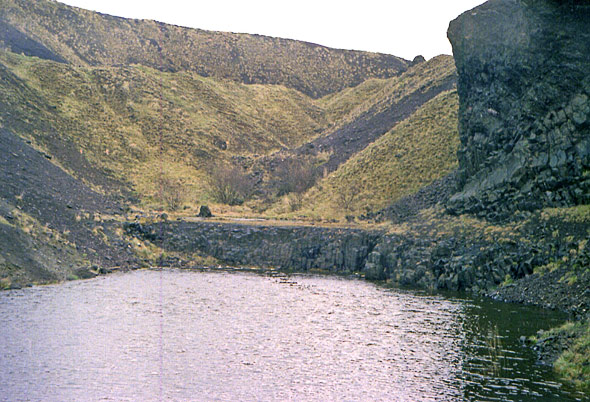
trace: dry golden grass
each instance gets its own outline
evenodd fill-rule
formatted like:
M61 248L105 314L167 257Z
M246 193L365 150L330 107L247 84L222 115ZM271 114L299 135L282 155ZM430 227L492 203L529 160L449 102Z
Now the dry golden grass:
M420 188L449 173L457 167L456 151L459 144L457 125L458 98L455 90L441 94L426 104L411 116L344 164L309 191L304 202L307 206L301 213L308 216L341 217L347 213L357 214L381 209L402 197L413 193ZM352 192L355 194L350 211L344 211L341 195Z
M12 84L6 80L0 83L0 98L14 104L1 119L3 126L26 138L31 138L34 144L43 144L49 131L54 131L71 144L95 168L129 184L147 206L161 207L159 179L163 177L186 186L187 202L209 202L207 179L213 161L226 161L235 156L255 158L285 147L295 147L315 138L329 123L324 110L312 99L294 90L272 85L245 85L223 80L201 77L193 73L164 73L142 66L88 68L71 66L0 51L0 65L6 67L0 73L22 86ZM53 159L68 169L68 160Z

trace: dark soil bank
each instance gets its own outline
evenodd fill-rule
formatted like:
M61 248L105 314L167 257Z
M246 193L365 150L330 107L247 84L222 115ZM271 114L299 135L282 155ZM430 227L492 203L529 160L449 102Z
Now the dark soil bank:
M114 225L103 221L103 216L122 212L116 203L91 189L53 163L50 156L38 151L19 137L5 130L0 131L0 208L0 278L8 278L14 287L33 282L45 282L73 277L87 277L90 267L137 266L137 259L129 250L126 243L114 236Z

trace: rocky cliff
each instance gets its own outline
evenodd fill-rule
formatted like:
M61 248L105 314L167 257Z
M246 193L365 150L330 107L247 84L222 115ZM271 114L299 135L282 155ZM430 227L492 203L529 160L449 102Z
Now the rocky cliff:
M458 154L460 190L449 202L450 211L476 213L490 218L505 217L517 210L532 210L545 206L573 205L590 202L590 3L585 1L519 0L491 0L483 5L465 13L451 23L448 31L459 76L458 89L460 99L459 124L461 144Z

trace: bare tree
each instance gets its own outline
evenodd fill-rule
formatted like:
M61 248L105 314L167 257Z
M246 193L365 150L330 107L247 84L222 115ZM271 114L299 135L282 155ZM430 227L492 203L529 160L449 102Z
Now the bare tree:
M357 181L350 184L339 189L335 194L334 200L337 207L342 209L346 212L350 213L353 212L355 204L359 197L359 187Z
M161 203L162 203L171 211L175 211L179 209L186 200L186 188L179 180L175 180L165 176L161 176L158 180L158 197Z
M313 165L310 161L302 160L289 159L279 166L276 173L276 179L277 195L280 196L291 193L299 194L301 195L315 184L317 177L317 173Z
M244 170L237 167L229 166L219 164L212 167L209 182L211 194L215 200L221 203L229 205L239 205L251 197L254 187L253 181Z

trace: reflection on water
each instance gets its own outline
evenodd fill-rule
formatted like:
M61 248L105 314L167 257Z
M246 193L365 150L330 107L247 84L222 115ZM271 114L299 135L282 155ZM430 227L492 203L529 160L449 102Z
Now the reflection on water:
M535 356L520 344L518 338L559 323L562 318L556 314L518 306L384 289L362 281L321 277L297 276L287 279L248 274L172 271L141 271L64 284L0 293L0 400L61 401L340 400L439 401L565 401L578 400L555 381L549 368L535 364Z

